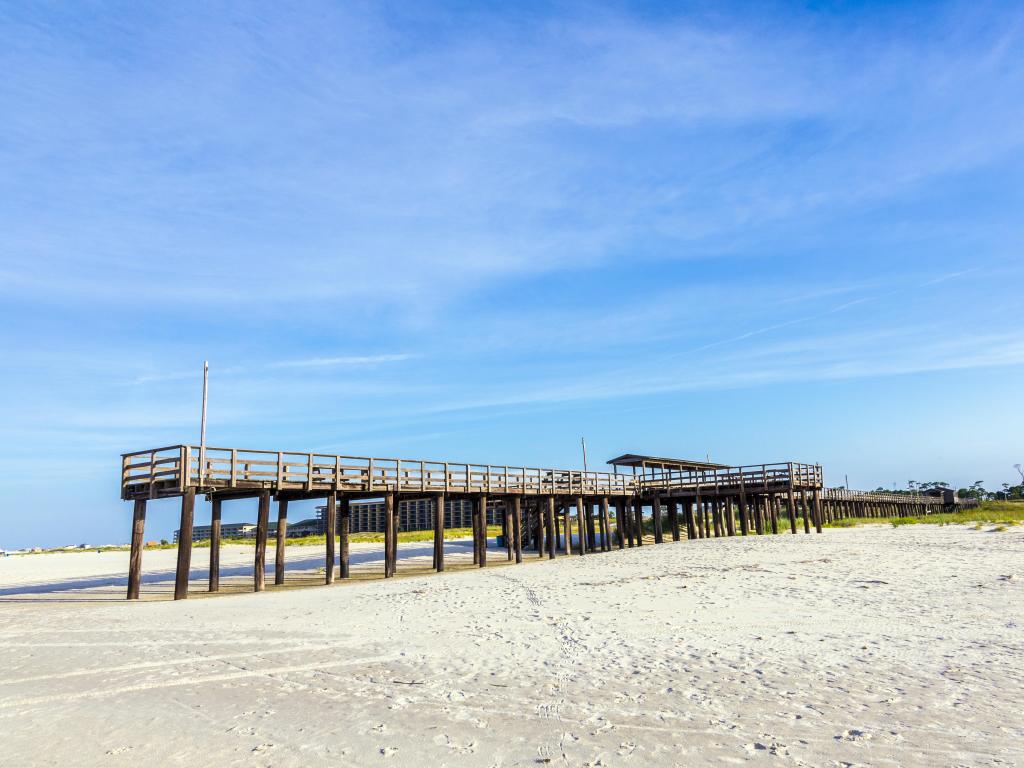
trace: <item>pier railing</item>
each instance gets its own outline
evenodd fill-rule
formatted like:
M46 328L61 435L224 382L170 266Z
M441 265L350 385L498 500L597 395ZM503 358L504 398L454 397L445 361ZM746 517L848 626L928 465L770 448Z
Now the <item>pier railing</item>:
M748 466L679 471L668 471L659 474L637 477L641 489L652 491L661 490L669 493L684 494L735 492L754 492L787 490L791 485L795 489L817 489L822 487L822 468L818 465L802 464L789 462Z
M293 452L278 452L190 445L177 445L122 455L122 498L172 496L187 490L266 489L314 492L487 493L491 494L580 495L625 495L633 492L633 477L615 473L387 458L363 457Z
M899 493L895 492L850 490L842 488L833 488L824 490L822 498L826 501L875 503L880 504L910 504L941 507L949 505L942 497L922 493L910 492ZM971 508L980 506L980 502L974 499L958 498L955 504L962 508Z
M177 496L192 488L200 491L251 490L298 491L313 494L335 492L362 493L432 493L615 496L647 491L686 492L763 491L787 488L821 488L821 468L815 465L786 463L637 476L617 473L403 459L332 455L313 452L281 452L189 445L175 445L122 455L121 498Z

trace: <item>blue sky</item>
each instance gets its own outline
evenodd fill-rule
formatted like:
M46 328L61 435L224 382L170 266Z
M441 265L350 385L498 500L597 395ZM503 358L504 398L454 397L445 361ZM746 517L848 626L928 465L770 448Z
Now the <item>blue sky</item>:
M211 360L210 444L546 466L580 466L579 437L586 435L592 464L625 451L695 456L733 463L794 460L823 463L828 482L864 488L916 480L1016 482L1013 463L1023 462L1024 279L1024 9L1013 3L880 3L672 4L310 3L293 4L193 3L6 3L0 16L0 341L4 546L124 541L131 515L117 488L120 452L198 439L201 361ZM158 538L177 527L174 503L153 504L147 531ZM252 516L240 502L230 514Z

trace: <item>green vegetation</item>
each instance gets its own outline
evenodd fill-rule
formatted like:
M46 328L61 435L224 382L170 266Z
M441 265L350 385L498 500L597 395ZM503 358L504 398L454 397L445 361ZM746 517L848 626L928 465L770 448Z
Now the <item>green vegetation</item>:
M826 526L835 528L888 522L894 527L917 524L949 525L962 524L973 524L974 530L981 530L985 524L997 524L996 530L1006 530L1006 526L1024 524L1024 501L983 501L980 507L954 513L942 513L899 518L876 519L844 518L826 524Z
M427 530L403 531L398 532L398 542L403 543L433 541L434 533L432 529ZM287 546L326 546L326 539L325 535L287 538ZM384 532L350 533L350 543L382 543L384 539ZM472 536L472 529L467 527L445 529L444 534L445 539L467 538ZM255 538L245 538L243 539L222 539L221 546L232 545L255 546ZM192 543L194 548L209 548L211 544L209 538ZM501 534L501 526L488 526L488 536L493 537ZM176 548L176 545L155 545L146 549Z

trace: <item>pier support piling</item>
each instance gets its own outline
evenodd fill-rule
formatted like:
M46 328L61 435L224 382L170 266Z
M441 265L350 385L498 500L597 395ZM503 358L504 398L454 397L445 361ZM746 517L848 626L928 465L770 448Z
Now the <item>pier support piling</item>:
M142 553L144 545L144 534L147 500L143 499L136 499L134 503L130 557L127 596L127 600L138 599L140 593Z
M174 595L175 600L186 599L188 595L188 586L192 545L194 518L195 488L190 488L181 496L181 510Z

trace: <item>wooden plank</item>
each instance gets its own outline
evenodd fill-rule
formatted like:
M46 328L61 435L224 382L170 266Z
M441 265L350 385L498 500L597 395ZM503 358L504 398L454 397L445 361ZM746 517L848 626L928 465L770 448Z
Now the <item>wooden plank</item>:
M195 494L195 489L191 487L181 496L181 510L174 596L175 600L187 599L188 594L188 585L192 547Z
M143 498L135 500L134 504L127 595L127 600L139 599L141 580L141 573L142 553L144 545L144 532L147 500Z
M259 494L254 563L254 592L262 592L265 588L266 547L269 519L270 491L264 491Z

